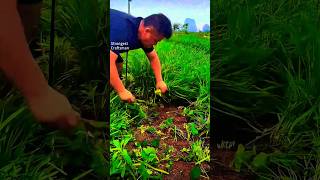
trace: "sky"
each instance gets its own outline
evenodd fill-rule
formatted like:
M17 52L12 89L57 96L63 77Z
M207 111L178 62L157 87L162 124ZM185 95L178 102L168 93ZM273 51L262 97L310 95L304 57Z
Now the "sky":
M198 29L202 30L204 24L210 24L210 0L132 0L130 4L130 13L134 16L146 17L152 14L158 13L162 13L168 17L171 20L172 24L177 23L183 24L186 18L191 18L195 20ZM128 12L128 0L110 0L110 8L122 11L124 12Z

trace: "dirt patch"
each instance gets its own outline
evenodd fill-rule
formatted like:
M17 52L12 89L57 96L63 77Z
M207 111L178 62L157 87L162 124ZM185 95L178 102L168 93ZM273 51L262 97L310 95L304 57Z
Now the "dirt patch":
M146 132L142 133L141 134L141 130L140 132L138 128L134 133L134 135L137 141L141 142L144 141L150 142L151 141L154 139L159 138L159 136L155 134Z
M168 106L170 107L161 106L154 109L157 113L158 111L158 118L157 118L152 122L150 122L151 124L155 126L159 126L163 121L169 118L174 118L174 122L173 120L174 125L180 126L178 125L183 125L188 122L187 118L186 117L182 115L183 109L183 107L182 106L176 107Z
M195 163L194 162L176 161L173 165L172 170L168 173L170 173L169 175L165 175L163 179L166 180L184 180L190 179L190 173L193 167L195 167ZM205 163L201 165L201 168L205 170L205 171L209 171L210 170L210 166L207 164ZM200 180L205 180L210 178L203 176L202 176L201 175Z
M190 179L190 177L189 173L194 166L194 163L187 162L181 161L175 161L173 165L172 170L171 170L169 175L164 176L164 180L178 179L182 179L185 178Z
M190 147L190 143L186 140L184 140L176 141L170 138L170 139L165 140L161 140L160 143L162 145L167 144L165 145L170 146L174 148L176 150L171 153L172 158L176 159L180 159L180 158L188 156L188 153L184 152L182 152L180 151L184 148L188 148ZM161 155L163 152L164 151L159 151L159 155Z
M163 170L169 172L169 175L165 175L163 179L190 179L190 173L193 167L195 167L195 162L188 162L188 160L185 160L189 154L186 150L190 150L191 148L192 140L187 141L187 131L185 128L186 123L188 123L188 118L183 115L183 106L160 106L149 110L152 112L146 112L149 114L155 114L156 116L148 119L144 122L136 129L134 129L134 135L135 139L139 142L144 142L149 145L156 139L159 139L159 146L155 148L158 150L157 154L160 161L158 168ZM209 179L208 175L205 172L209 173L211 167L205 162L201 163L202 174L201 179ZM172 121L168 126L164 127L163 126L170 118ZM134 147L133 143L129 143L128 149L133 149ZM205 145L209 147L209 141L205 141ZM193 141L200 139L198 138L193 138ZM151 133L149 130L153 129Z
M214 152L214 157L216 160L217 161L223 164L224 165L229 167L231 164L233 160L235 155L235 151L227 150L220 149L216 149Z
M216 180L251 180L255 179L252 175L248 174L243 174L235 171L231 166L233 160L235 155L235 151L223 149L215 149L213 153L214 155L213 169L213 173L211 177Z
M157 168L169 172L169 175L164 175L164 179L168 180L172 179L176 180L183 179L190 179L190 173L193 167L195 167L195 162L188 162L187 158L189 153L184 150L188 149L191 150L192 140L187 141L187 132L184 125L189 122L188 118L183 115L183 107L181 106L176 107L172 106L161 106L150 110L149 115L154 114L155 116L145 121L136 129L134 129L134 137L139 142L145 142L145 144L151 145L151 142L156 139L159 139L159 146L155 147L157 150L157 155L160 160L159 164ZM209 172L210 174L210 179L221 180L249 180L254 179L252 175L235 172L231 165L235 154L235 150L218 149L216 147L213 152L214 158L211 168L209 163L205 162L200 165L202 172L200 179L209 179ZM173 121L169 128L160 128L170 117ZM205 145L209 147L210 138L205 136L203 139ZM131 150L135 148L134 143L130 142L127 149ZM193 141L199 140L199 137L193 137ZM153 128L153 132L148 131L149 128ZM168 153L170 157L168 159ZM174 125L176 129L174 130Z

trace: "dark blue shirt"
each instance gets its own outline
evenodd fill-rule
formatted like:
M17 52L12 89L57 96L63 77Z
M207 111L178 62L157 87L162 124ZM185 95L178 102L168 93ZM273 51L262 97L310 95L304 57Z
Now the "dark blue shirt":
M144 48L138 38L138 30L140 23L143 18L141 17L135 17L120 11L112 9L110 9L110 45L111 51L115 52L117 54L131 50L142 48L146 53L150 52L154 49L152 48Z

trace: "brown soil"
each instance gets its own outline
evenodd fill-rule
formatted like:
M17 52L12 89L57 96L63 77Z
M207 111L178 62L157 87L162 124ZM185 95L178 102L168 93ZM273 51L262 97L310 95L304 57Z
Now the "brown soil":
M172 169L170 172L170 174L166 176L164 176L164 180L188 180L190 179L190 175L189 174L192 169L195 165L195 163L193 162L175 161L177 162L174 162ZM204 164L200 166L208 171L210 169L209 165L205 164ZM200 180L203 180L208 179L210 178L200 177Z
M153 110L158 113L156 117L148 119L150 120L142 123L145 126L154 127L157 131L161 131L161 134L151 133L147 131L141 134L141 129L135 129L134 132L135 139L139 142L145 141L150 144L154 139L160 139L159 144L157 156L161 160L157 168L169 172L169 175L163 175L164 180L185 180L190 179L190 173L193 167L195 167L195 162L187 162L183 159L188 156L188 152L180 152L184 148L191 148L192 141L187 141L187 133L184 125L189 122L186 117L182 115L183 107L160 107ZM206 162L200 164L201 169L203 169L200 179L231 180L254 180L253 176L236 172L231 166L236 151L225 149L215 149L212 155L214 155L211 166ZM169 118L173 118L173 126L175 125L180 131L180 135L175 134L173 128L161 129L160 124ZM175 149L170 154L170 158L165 160L166 152L170 148ZM134 142L130 142L126 147L130 150L135 148ZM204 138L204 145L209 146L210 138ZM168 165L169 161L174 161L171 167ZM194 142L200 138L193 137ZM148 112L149 116L153 112Z
M157 117L153 118L141 124L145 126L154 127L157 131L161 131L162 134L151 133L147 131L141 134L141 129L134 129L134 133L135 139L139 142L147 141L149 143L155 139L160 139L159 143L158 152L157 154L159 159L164 159L169 147L175 149L170 154L170 158L161 161L157 168L169 172L169 175L164 175L164 180L185 180L190 179L190 173L193 167L195 167L195 162L186 162L183 158L188 156L188 152L180 152L184 148L189 149L193 141L186 140L187 134L186 130L184 126L189 121L186 117L182 115L183 107L160 107L153 110L158 113ZM239 173L235 171L231 166L236 151L225 149L219 149L215 148L213 154L214 155L211 166L206 161L199 166L204 170L201 175L200 180L210 179L219 180L252 180L254 179L252 175ZM176 135L176 139L175 137L173 129L161 129L159 125L169 118L173 118L173 124L180 130L183 137ZM134 142L130 142L126 147L130 150L135 148ZM206 146L209 146L209 138L205 138L204 142ZM173 161L171 168L168 168L169 161ZM194 138L194 140L198 140L198 138ZM152 112L148 112L150 115Z
M164 180L179 179L190 179L189 173L194 166L194 163L187 162L181 161L177 161L175 162L174 163L172 169L170 173L171 174L166 176L165 175Z
M235 151L228 150L222 149L215 149L213 153L214 155L214 159L215 159L213 163L214 165L213 170L212 179L219 180L252 180L255 178L251 175L247 174L242 174L235 171L233 169L231 166L233 159L234 159Z
M151 133L146 131L142 135L140 129L135 129L134 132L135 139L140 142L145 141L149 143L156 138L160 139L159 143L158 152L157 154L159 159L162 160L157 168L159 168L165 171L169 172L169 175L163 175L165 180L175 179L173 180L186 179L190 179L190 173L191 169L195 166L195 162L187 162L182 158L186 158L189 154L186 152L181 152L182 148L191 149L192 140L187 141L187 134L186 130L184 126L189 121L186 117L182 115L183 110L183 106L175 107L167 107L161 106L154 109L154 111L158 113L157 117L152 119L151 121L142 123L145 126L154 127L157 131L161 131L161 134ZM159 125L169 118L173 118L173 122L172 126L176 126L177 130L175 133L173 128L169 128L161 129ZM207 162L203 162L200 166L204 171L202 174L201 179L209 179L208 175L204 172L210 173L210 167ZM165 159L169 148L171 149L170 158ZM128 149L134 149L134 144L129 142ZM173 161L172 167L168 167L168 166L169 161ZM209 146L207 139L205 145Z

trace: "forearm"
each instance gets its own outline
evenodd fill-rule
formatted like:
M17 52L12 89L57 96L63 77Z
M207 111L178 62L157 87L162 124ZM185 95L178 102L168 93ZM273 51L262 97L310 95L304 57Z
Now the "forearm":
M153 56L150 60L150 64L155 76L156 82L158 82L163 81L161 71L161 66L160 61L157 55L155 56Z
M0 68L4 73L8 79L10 79L26 98L31 98L45 92L48 88L47 82L39 67L35 62L30 52L25 38L24 33L19 14L18 14L15 3L12 3L9 0L0 2L0 24L4 25L0 30Z
M125 88L118 74L118 69L117 71L116 63L117 55L111 51L110 52L110 83L111 85L118 93L121 92L125 91Z

